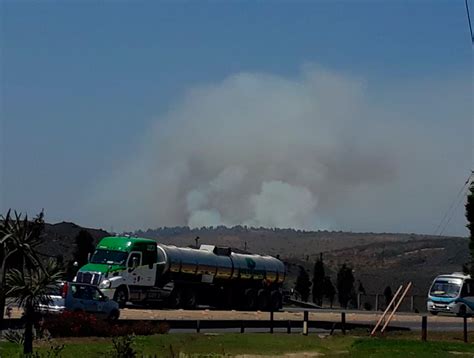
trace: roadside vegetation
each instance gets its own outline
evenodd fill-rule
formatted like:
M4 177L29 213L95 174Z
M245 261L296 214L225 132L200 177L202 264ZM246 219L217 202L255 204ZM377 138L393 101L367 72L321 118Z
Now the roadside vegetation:
M451 357L474 356L474 345L460 342L458 337L449 334L439 335L445 340L441 341L421 342L418 335L413 333L397 334L384 338L370 338L364 335L358 336L347 335L323 336L312 334L308 336L280 334L251 333L245 334L177 334L141 336L127 336L111 338L67 338L55 339L53 343L49 340L35 342L36 353L40 356L54 356L55 350L60 357L76 357L80 356L99 357L224 357L244 355L263 355L276 357L291 353L301 353L305 352L307 357L322 355L327 356L368 357ZM0 343L0 357L21 357L17 344L9 343Z

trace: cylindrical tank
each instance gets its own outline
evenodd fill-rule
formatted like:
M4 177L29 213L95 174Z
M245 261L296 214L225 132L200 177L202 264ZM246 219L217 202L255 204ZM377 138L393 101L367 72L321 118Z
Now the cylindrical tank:
M196 275L211 275L218 279L265 280L269 283L282 283L285 278L285 268L283 263L274 257L268 256L241 254L231 252L230 249L222 249L209 245L202 245L200 249L180 248L175 246L158 244L158 262L165 262L165 266L164 271L169 271L175 273L182 273Z

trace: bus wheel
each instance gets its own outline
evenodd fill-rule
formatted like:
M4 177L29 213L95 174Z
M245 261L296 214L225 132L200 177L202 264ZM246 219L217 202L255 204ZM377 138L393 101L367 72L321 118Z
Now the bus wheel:
M458 317L463 317L467 315L467 312L466 307L467 306L464 305L460 306L459 311L457 314Z
M122 286L121 286L116 289L113 299L115 301L119 304L119 308L124 308L128 299L128 293L126 287Z

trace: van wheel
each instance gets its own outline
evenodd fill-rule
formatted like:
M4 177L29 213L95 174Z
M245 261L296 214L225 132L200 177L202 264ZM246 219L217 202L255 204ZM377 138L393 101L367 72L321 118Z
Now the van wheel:
M467 316L467 313L466 306L462 305L461 307L460 305L459 312L457 314L458 317L462 317Z
M115 301L118 303L120 308L124 308L128 299L128 293L125 287L123 286L121 286L116 289L113 299Z

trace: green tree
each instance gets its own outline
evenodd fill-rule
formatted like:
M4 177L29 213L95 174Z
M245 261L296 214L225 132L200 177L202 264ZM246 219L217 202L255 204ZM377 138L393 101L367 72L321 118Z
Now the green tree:
M297 291L300 295L302 300L306 302L308 300L310 292L311 282L309 276L307 272L303 266L299 266L299 273L296 280L295 287L295 291Z
M339 270L337 274L337 286L338 296L339 302L342 308L347 308L348 303L351 298L351 296L354 291L354 277L352 272L352 268L349 267L344 263Z
M336 290L329 276L326 276L324 279L324 294L328 299L330 303L330 307L332 308L336 292Z
M63 275L62 269L55 261L51 260L45 265L38 269L27 268L26 265L23 270L13 269L8 272L6 276L6 284L8 288L6 295L7 298L12 298L15 303L20 307L24 309L25 326L23 354L31 354L33 350L33 327L35 320L37 309L40 304L47 304L51 301L50 294L58 288Z
M324 264L322 258L322 253L319 259L315 263L313 272L312 289L312 298L314 303L320 306L322 305L323 298L324 294L324 287L325 271Z
M75 248L73 254L73 259L69 262L67 272L67 276L68 280L72 280L76 274L79 268L85 265L88 261L89 255L93 253L95 249L94 243L94 239L90 233L86 230L80 230L75 239Z
M468 222L467 227L469 231L469 238L470 262L468 265L468 270L472 277L474 277L474 181L471 181L467 198L467 201L465 205L466 210L465 215Z
M5 282L7 272L13 267L21 269L24 267L41 267L42 264L36 251L36 247L42 242L42 233L44 229L44 216L43 212L37 215L33 221L29 221L26 214L23 218L22 214L15 212L12 216L10 209L5 216L0 216L0 322L3 321L3 315L5 308Z

